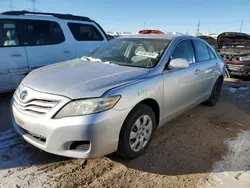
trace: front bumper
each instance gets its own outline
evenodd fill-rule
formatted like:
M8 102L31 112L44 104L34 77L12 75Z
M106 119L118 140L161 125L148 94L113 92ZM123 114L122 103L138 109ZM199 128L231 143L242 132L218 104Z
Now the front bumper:
M118 147L119 136L122 125L124 121L131 109L127 109L122 111L118 111L114 109L95 114L82 116L70 117L58 119L37 117L33 117L23 113L16 108L13 104L14 99L12 99L12 122L14 127L17 131L27 142L47 152L63 156L78 158L91 158L105 155L116 151ZM80 150L82 151L71 149L70 147L74 141L90 141L90 146L85 150Z
M227 63L227 68L230 74L230 75L241 76L250 76L250 64L248 67L248 65L244 63L240 64L233 64Z

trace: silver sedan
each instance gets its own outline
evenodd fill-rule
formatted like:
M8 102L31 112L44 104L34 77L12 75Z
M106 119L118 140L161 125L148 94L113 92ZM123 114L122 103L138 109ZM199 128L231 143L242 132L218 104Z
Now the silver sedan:
M55 64L32 71L21 83L14 94L12 101L13 124L18 133L28 142L45 151L59 155L77 158L89 158L101 156L115 152L127 159L133 159L144 153L151 141L155 130L185 111L201 103L209 105L215 105L219 97L223 81L225 69L224 63L211 46L203 40L189 36L180 36L173 38L166 35L132 35L112 40L106 44L91 52L88 56L70 61Z

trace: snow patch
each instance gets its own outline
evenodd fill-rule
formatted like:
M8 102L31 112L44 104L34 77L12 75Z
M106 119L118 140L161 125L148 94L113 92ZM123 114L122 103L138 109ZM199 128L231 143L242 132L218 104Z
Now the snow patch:
M9 188L18 187L22 188L45 187L55 187L56 181L64 169L70 169L76 166L72 165L70 159L68 162L69 165L65 167L62 165L62 169L57 170L57 168L60 164L60 162L54 162L57 160L53 160L53 156L41 151L38 155L39 150L33 147L29 144L24 141L21 137L16 134L14 130L10 130L0 133L0 188ZM50 161L57 163L54 170L50 164ZM68 163L63 161L62 164L67 164ZM47 168L52 168L50 171L50 169Z
M210 176L203 185L198 185L198 187L207 188L237 188L235 187L244 188L249 188L250 186L250 135L250 131L246 131L240 133L237 138L225 141L228 147L229 151L227 155L223 157L221 161L216 162L213 166L213 171Z
M238 90L243 91L248 91L248 87L246 86L233 86L228 89L230 91L228 92L234 93Z
M229 92L234 93L237 91L237 88L229 88Z
M243 90L244 91L248 90L248 87L240 87L239 90Z

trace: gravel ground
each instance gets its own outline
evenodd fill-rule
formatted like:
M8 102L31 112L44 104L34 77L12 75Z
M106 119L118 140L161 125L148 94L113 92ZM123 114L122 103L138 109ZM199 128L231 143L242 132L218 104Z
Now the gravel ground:
M218 105L214 107L198 106L168 123L157 131L151 144L147 151L143 156L131 161L125 161L113 155L87 160L71 159L57 156L46 153L37 149L23 141L15 132L11 127L9 111L8 107L11 94L1 95L0 104L0 187L6 188L11 187L38 187L56 187L60 188L89 187L165 187L172 188L186 187L190 188L195 187L231 187L250 187L250 159L249 159L250 151L250 81L240 82L236 80L228 80L224 85L221 97Z

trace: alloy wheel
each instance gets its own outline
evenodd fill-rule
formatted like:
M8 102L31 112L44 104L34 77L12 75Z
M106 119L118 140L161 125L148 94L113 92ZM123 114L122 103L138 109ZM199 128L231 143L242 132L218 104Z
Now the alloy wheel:
M130 147L132 151L137 152L141 151L147 144L151 137L153 127L151 118L147 115L143 115L137 119L132 127L131 132L130 130L130 135L129 139Z

